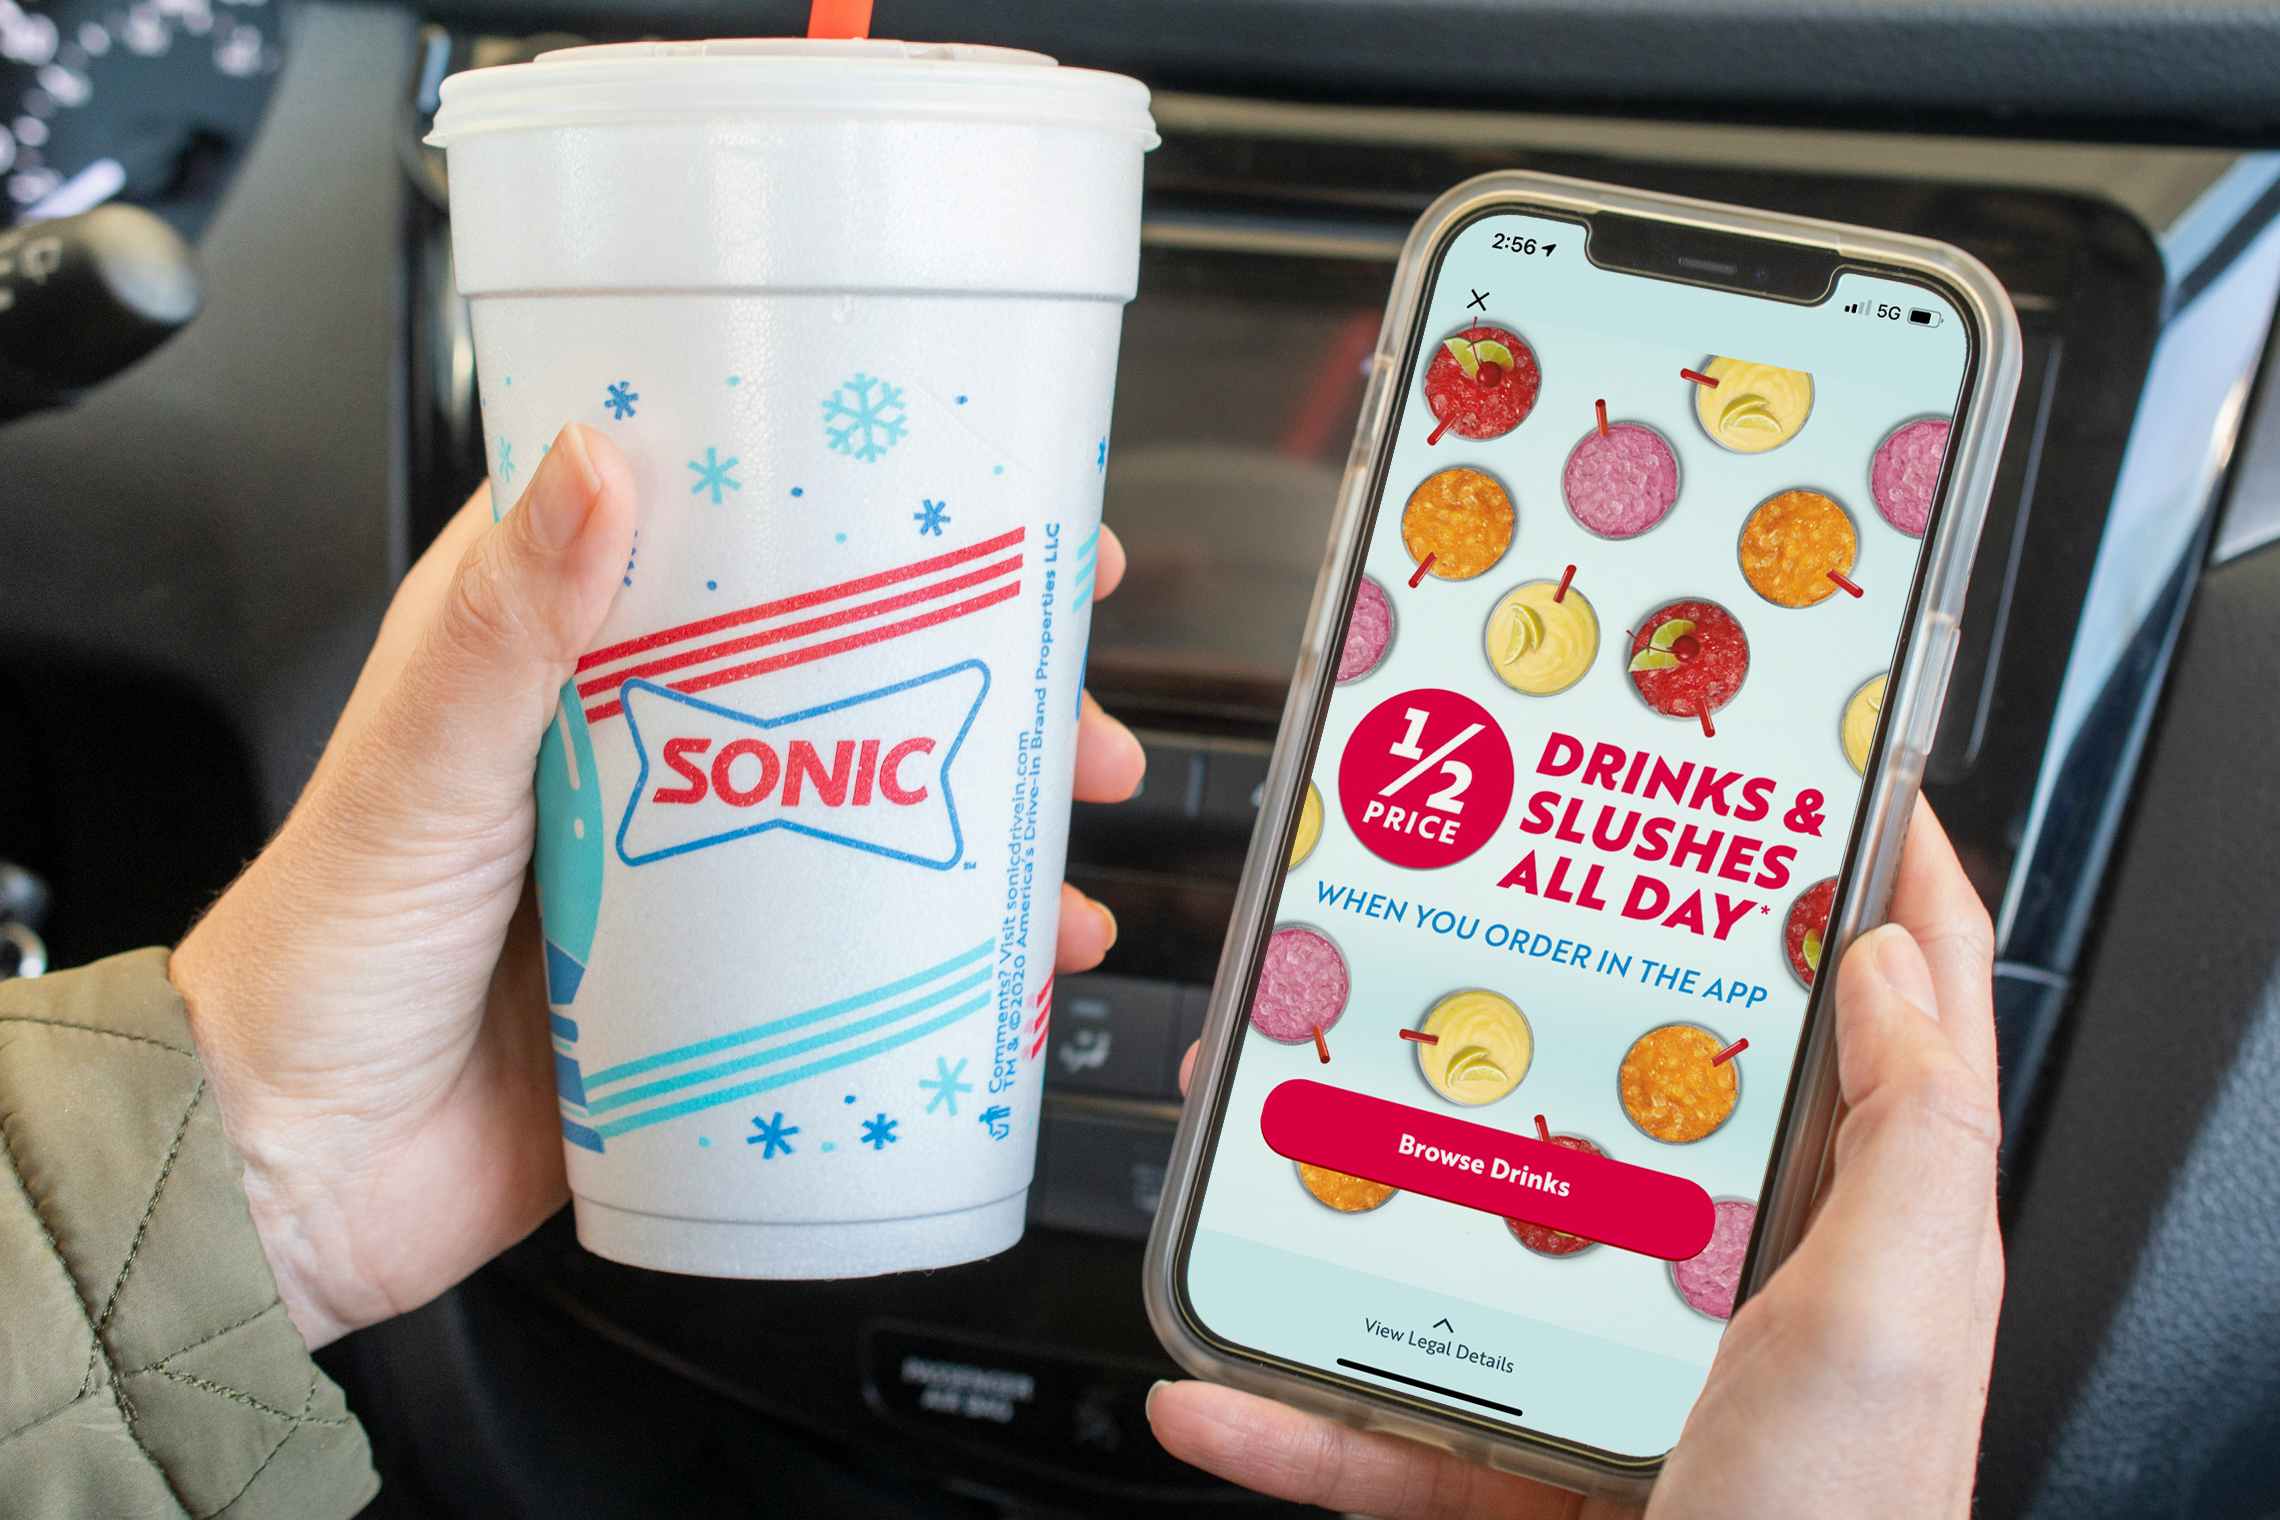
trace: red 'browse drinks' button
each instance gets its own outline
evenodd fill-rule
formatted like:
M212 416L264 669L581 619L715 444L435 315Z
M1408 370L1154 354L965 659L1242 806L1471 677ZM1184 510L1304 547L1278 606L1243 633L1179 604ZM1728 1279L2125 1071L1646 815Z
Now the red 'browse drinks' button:
M1683 1178L1308 1080L1288 1080L1270 1091L1260 1121L1268 1147L1293 1160L1329 1168L1503 1217L1534 1223L1666 1260L1690 1260L1710 1242L1715 1223L1715 1205L1701 1186Z

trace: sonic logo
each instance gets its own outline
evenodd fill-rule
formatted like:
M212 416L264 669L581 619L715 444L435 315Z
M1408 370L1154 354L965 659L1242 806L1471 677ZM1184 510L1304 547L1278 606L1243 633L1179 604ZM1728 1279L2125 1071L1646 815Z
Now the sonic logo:
M951 786L951 767L989 688L986 666L969 660L923 676L781 716L763 716L720 706L641 680L627 681L618 692L640 768L616 838L620 859L634 867L779 829L942 871L959 863L963 843Z

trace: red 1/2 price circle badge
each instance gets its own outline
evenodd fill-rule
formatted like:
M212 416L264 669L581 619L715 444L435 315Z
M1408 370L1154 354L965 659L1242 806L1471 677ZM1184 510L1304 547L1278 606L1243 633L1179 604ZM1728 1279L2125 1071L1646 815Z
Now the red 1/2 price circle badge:
M1514 786L1514 764L1508 742L1490 712L1471 698L1452 690L1427 688L1396 694L1372 709L1355 728L1340 759L1338 783L1341 804L1349 826L1369 851L1397 866L1420 869L1445 867L1466 859L1489 841L1506 816Z

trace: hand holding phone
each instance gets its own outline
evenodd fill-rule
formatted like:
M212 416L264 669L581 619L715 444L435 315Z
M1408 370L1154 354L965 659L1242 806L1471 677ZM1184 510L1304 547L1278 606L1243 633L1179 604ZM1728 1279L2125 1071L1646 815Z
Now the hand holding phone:
M2018 378L2018 323L1994 277L1962 251L1899 236L1529 175L1492 175L1451 192L1421 219L1398 268L1378 361L1237 904L1145 1278L1156 1331L1190 1371L1348 1422L1429 1440L1506 1471L1613 1497L1643 1497L1715 1388L1726 1338L1835 1346L1848 1296L1734 1320L1798 1246L1829 1163L1839 1091L1887 1107L1889 1021L1858 981L1853 1066L1840 1071L1830 986L1845 948L1884 917L1953 655L1962 595ZM1842 1372L1775 1357L1805 1387ZM1911 1217L1905 1166L1884 1206ZM1753 1448L1782 1434L1750 1427L1725 1438Z
M1828 1189L1799 1249L1736 1315L1654 1497L1657 1520L1692 1514L1697 1504L1769 1514L1964 1515L1968 1510L2004 1268L1995 1210L1996 1105L1989 921L1934 816L1919 802L1902 856L1888 924L1855 942L1836 979L1837 1052L1846 1107ZM1187 1381L1160 1385L1148 1404L1152 1425L1167 1450L1231 1481L1285 1499L1398 1520L1510 1519L1577 1512L1575 1496L1426 1445L1350 1427L1227 1387Z

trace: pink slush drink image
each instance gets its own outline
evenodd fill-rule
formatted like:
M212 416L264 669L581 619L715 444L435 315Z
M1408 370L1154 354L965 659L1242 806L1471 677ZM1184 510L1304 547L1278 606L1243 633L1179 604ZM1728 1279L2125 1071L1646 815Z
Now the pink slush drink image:
M1588 531L1602 538L1620 540L1638 536L1660 523L1674 505L1680 485L1676 453L1658 431L1638 423L1617 422L1603 433L1595 427L1576 444L1565 464L1562 479L1563 496L1571 516Z
M1341 684L1357 680L1373 671L1382 661L1390 646L1394 631L1394 614L1391 602L1382 586L1372 578L1365 576L1360 581L1342 649L1336 679Z
M1263 1036L1282 1044L1305 1044L1336 1023L1345 1009L1350 989L1350 975L1342 953L1326 935L1309 926L1289 926L1276 930L1268 942L1250 1012L1251 1023Z
M1670 1279L1682 1300L1703 1315L1722 1320L1729 1319L1733 1312L1743 1265L1756 1218L1757 1204L1741 1199L1719 1199L1714 1202L1715 1222L1711 1240L1696 1257L1669 1265Z
M842 38L620 44L574 48L445 80L433 141L449 151L455 276L468 304L495 502L510 510L543 447L568 420L606 429L629 463L643 507L638 546L537 759L538 869L560 1126L580 1242L609 1259L654 1269L731 1277L822 1279L941 1267L998 1253L1020 1240L1036 1155L1077 720L1122 310L1137 285L1141 163L1155 139L1142 85L1015 50Z
M1925 418L1904 423L1887 435L1873 454L1870 471L1872 495L1879 512L1892 527L1912 537L1922 537L1926 530L1940 469L1950 433L1950 422L1943 418Z

